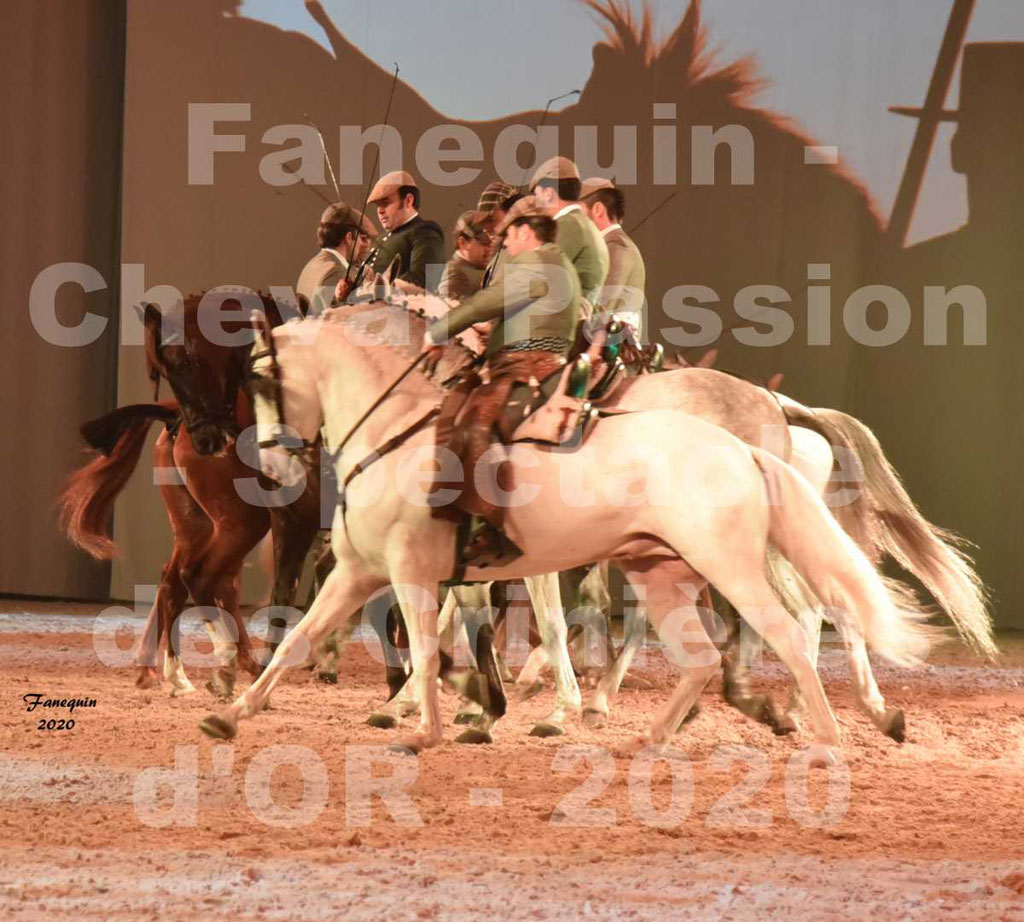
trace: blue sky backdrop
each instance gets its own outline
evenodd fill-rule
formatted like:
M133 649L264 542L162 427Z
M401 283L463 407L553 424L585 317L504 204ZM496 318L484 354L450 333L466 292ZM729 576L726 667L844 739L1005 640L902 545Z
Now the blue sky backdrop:
M866 185L886 215L891 209L915 126L914 120L887 113L889 104L920 105L924 97L952 3L941 0L704 0L703 13L712 45L720 50L723 61L753 53L770 84L758 102L796 120L822 144L837 146L847 164ZM387 70L398 60L403 78L441 111L456 118L485 119L543 106L549 98L584 85L591 71L591 49L603 34L596 17L577 0L330 0L322 0L325 10L346 37ZM911 232L911 241L956 228L966 217L964 181L949 170L951 125L940 129ZM1024 41L1024 2L1020 0L978 0L967 41ZM241 14L303 33L329 47L301 0L245 0ZM659 35L667 35L680 21L688 0L653 0L652 7ZM946 103L956 104L958 76Z

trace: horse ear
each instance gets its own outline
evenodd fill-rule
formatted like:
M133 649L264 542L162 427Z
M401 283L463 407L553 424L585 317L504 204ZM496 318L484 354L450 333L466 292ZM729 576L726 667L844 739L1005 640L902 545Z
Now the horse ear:
M692 0L676 29L664 43L658 61L659 65L669 65L676 74L690 74L694 65L704 52L706 45L706 35L702 25L700 0Z
M779 392L784 376L784 374L780 372L773 375L769 378L765 388L772 392Z
M159 357L161 327L163 319L159 309L153 303L147 303L143 306L136 305L136 310L143 321L144 327L144 343L148 376L154 387L154 403L159 399L159 393L161 374L161 365Z
M718 348L710 348L696 363L696 367L707 368L711 368L715 365L719 352Z

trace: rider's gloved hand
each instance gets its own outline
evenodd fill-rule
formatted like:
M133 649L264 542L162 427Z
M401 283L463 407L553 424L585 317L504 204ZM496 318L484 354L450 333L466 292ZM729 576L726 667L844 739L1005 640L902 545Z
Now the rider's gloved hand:
M429 374L433 374L443 354L444 346L435 344L432 339L429 332L425 332L422 347L427 354L424 364L424 371Z

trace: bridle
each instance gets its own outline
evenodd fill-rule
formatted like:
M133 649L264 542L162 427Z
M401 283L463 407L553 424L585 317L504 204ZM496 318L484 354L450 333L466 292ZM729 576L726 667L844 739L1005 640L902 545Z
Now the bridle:
M262 340L263 348L257 349L255 343L246 360L243 386L255 405L256 397L271 397L276 413L276 427L269 437L258 439L257 444L259 449L281 448L289 455L307 466L312 463L319 440L310 440L297 436L287 435L283 399L283 387L277 350L270 325L265 316L254 312L252 316L252 323L257 336ZM267 374L256 369L259 362L264 362L268 369Z
M233 407L218 402L208 396L207 389L201 385L201 371L204 367L203 359L196 354L187 339L184 343L185 359L174 367L173 374L168 371L166 375L169 384L182 410L182 417L185 431L191 436L200 429L212 427L232 438L237 436L239 429ZM194 384L186 393L187 399L182 399L182 376ZM160 345L159 351L163 351L164 345Z

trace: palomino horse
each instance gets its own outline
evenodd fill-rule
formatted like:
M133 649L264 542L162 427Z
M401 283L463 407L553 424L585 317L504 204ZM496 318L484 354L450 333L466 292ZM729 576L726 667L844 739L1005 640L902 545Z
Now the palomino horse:
M273 509L246 501L235 488L236 480L253 477L253 469L243 461L229 436L242 430L251 421L251 410L240 390L252 338L227 349L198 319L203 296L189 296L178 316L163 317L152 304L145 307L146 354L152 380L168 379L179 402L121 408L82 427L87 441L99 454L71 477L62 497L64 527L69 539L99 559L110 559L117 549L105 532L113 502L137 465L151 422L166 423L154 447L154 468L176 474L161 479L160 489L173 532L174 548L162 572L157 596L136 653L139 686L148 687L158 682L156 665L161 638L167 643L163 671L175 696L195 691L182 666L176 623L189 595L201 610L220 663L210 682L211 691L230 697L234 682L236 641L238 664L254 676L263 668L254 659L239 608L239 579L242 561L271 526L275 536L274 606L291 603L305 556L317 531L319 468L312 468L307 490L291 505ZM281 322L289 307L266 297L215 290L210 309L220 315L220 330L229 337L250 331L249 314L256 304L274 326ZM231 616L232 625L224 623L223 612Z
M807 636L785 611L765 572L770 544L788 559L835 618L849 619L883 656L903 665L921 661L932 633L923 623L924 612L893 598L869 561L835 521L819 496L800 474L768 452L745 444L723 429L687 414L661 410L622 414L600 422L580 448L566 453L518 443L506 450L518 504L509 508L505 525L524 557L494 572L468 570L467 578L523 578L609 558L625 571L673 660L685 668L682 680L649 729L631 748L664 743L677 728L721 660L695 609L700 590L711 581L772 647L795 676L807 701L814 733L812 761L831 762L841 734L812 663ZM394 744L417 753L443 738L438 700L437 587L454 570L455 524L432 516L423 467L439 461L430 419L439 394L438 385L407 368L423 333L424 321L399 307L380 309L390 331L381 347L366 349L353 317L304 320L272 331L280 378L266 382L278 398L255 401L261 441L278 427L278 406L300 437L309 441L323 425L344 491L331 534L336 565L307 614L280 645L262 675L224 713L209 716L200 726L213 737L234 738L239 720L257 715L284 671L339 622L349 618L370 594L389 583L394 587L409 631L413 673L422 706L418 732L397 738ZM294 460L277 447L261 451L262 462L286 484L296 475ZM371 458L371 450L387 444L389 450ZM358 439L348 437L358 421ZM349 478L357 464L364 473Z

